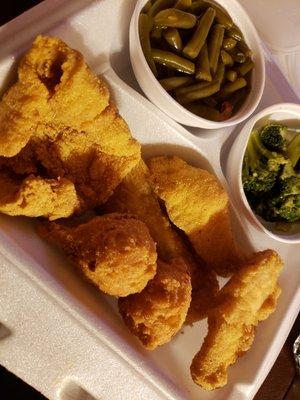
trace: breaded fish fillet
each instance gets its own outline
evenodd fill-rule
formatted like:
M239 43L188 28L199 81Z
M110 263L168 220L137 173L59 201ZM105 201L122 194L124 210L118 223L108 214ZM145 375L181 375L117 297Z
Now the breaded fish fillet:
M167 343L178 332L185 320L191 299L191 288L190 277L187 271L186 265L180 258L176 259L174 258L168 264L158 259L157 268L157 273L142 292L119 299L119 310L124 321L129 329L142 343L147 349L152 350L158 346Z
M116 296L126 296L133 293L139 292L144 289L149 280L153 278L156 272L156 261L157 257L155 245L145 224L131 216L116 213L95 217L86 223L73 227L54 222L48 223L41 228L41 234L55 243L62 248L72 262L92 284L105 293Z
M178 157L169 157L163 156L152 158L149 162L150 175L154 190L158 197L164 201L168 215L174 224L185 232L199 256L220 275L226 276L235 271L241 262L241 256L234 239L230 221L228 195L214 176L208 171L193 167Z
M224 386L227 382L227 368L236 361L236 359L249 349L254 339L255 327L260 321L265 319L275 310L277 299L281 291L277 283L278 277L283 265L282 261L277 253L271 250L267 250L256 254L239 272L232 277L219 293L217 306L208 317L208 333L200 350L195 356L191 365L191 372L193 380L204 389L211 390Z
M105 205L105 210L109 212L119 212L132 214L145 223L149 229L151 235L157 244L157 250L160 258L168 263L173 258L181 257L187 265L191 274L192 288L192 301L188 312L187 323L192 323L198 320L206 317L209 309L213 304L215 296L218 290L218 284L215 273L208 268L202 260L195 260L195 259L178 233L174 228L160 206L157 198L152 189L148 180L149 176L149 171L142 159L137 166L132 169L130 173L126 176Z
M3 188L0 192L0 212L13 216L20 215L31 217L45 216L50 220L59 218L62 214L69 217L79 205L77 195L75 189L74 184L66 179L62 178L56 180L50 179L44 179L30 175L21 182L17 182L17 180L12 178L8 175L0 172L0 187Z
M0 169L26 179L26 174L33 174L41 179L66 179L73 183L77 194L77 213L104 203L119 183L138 162L140 158L140 144L133 139L126 123L120 116L117 109L110 101L109 90L103 80L95 76L89 69L80 53L69 48L61 39L38 36L30 49L21 62L18 71L18 81L4 96L0 105ZM68 217L63 211L58 217ZM22 215L23 209L19 208L19 214Z

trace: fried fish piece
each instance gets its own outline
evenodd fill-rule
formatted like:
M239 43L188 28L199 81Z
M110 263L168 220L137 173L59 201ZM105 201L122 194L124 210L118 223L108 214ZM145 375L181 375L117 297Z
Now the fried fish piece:
M191 299L191 286L190 277L186 265L181 258L176 259L174 258L168 263L158 260L157 267L157 273L153 279L149 281L145 289L140 293L134 294L124 298L120 298L118 302L120 313L126 325L129 329L142 343L147 349L151 350L170 341L175 334L179 331L185 320Z
M30 175L20 182L6 174L0 172L0 186L5 189L0 192L0 212L13 216L20 215L31 217L38 217L42 216L46 217L50 220L56 219L63 215L67 217L73 214L75 210L79 207L79 204L74 184L66 179L62 178L56 180L50 179L44 179Z
M209 391L224 386L227 382L227 369L240 356L250 348L254 339L255 328L259 321L266 319L275 309L278 297L281 291L277 282L283 263L278 254L271 250L265 250L254 255L227 283L219 293L217 306L210 314L208 318L208 333L200 350L195 356L191 365L191 374L194 382Z
M129 215L114 213L96 217L87 222L74 227L54 222L48 223L41 228L41 234L62 248L72 262L92 284L105 293L115 296L126 296L133 293L139 292L144 289L149 280L153 278L156 272L156 262L157 256L155 244L149 233L148 229L144 223Z
M218 284L215 273L207 267L203 261L195 258L191 253L181 237L171 224L169 220L161 208L157 198L151 187L149 180L149 170L142 159L138 165L133 168L116 189L104 207L107 212L116 212L129 213L134 215L145 223L149 229L151 235L157 244L157 251L161 259L168 262L174 258L182 258L187 265L191 274L192 290L192 301L188 313L186 322L190 324L198 320L206 317L208 311L213 305L215 296L218 291Z
M185 232L199 256L220 275L227 276L236 271L241 263L242 257L234 238L230 221L228 196L214 175L205 170L191 166L178 157L161 156L150 159L149 164L151 181L156 194L164 201L168 215L174 224Z
M140 158L140 144L133 139L126 123L118 113L116 106L111 103L107 85L90 71L80 53L70 48L60 39L38 36L30 49L21 62L18 71L18 81L4 96L0 106L0 169L26 179L26 174L32 174L42 179L56 179L65 178L74 184L80 206L76 211L79 213L104 203L119 183L138 162ZM57 217L65 217L69 215L62 214Z

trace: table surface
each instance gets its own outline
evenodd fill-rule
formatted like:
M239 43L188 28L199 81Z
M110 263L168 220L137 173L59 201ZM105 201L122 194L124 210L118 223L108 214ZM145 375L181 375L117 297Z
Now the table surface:
M285 397L292 383L296 373L292 352L292 346L294 341L300 332L300 315L299 315L286 342L283 347L274 365L257 394L254 400L284 400ZM46 398L7 370L0 366L0 389L2 393L6 393L6 400L42 400ZM31 7L41 2L40 0L11 0L2 7L0 18L0 26ZM300 400L300 392L299 397Z

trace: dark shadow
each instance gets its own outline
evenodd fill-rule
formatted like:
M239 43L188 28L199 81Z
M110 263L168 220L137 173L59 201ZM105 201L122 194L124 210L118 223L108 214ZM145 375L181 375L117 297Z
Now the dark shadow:
M9 337L12 333L10 329L4 325L5 324L0 323L0 341L5 339Z

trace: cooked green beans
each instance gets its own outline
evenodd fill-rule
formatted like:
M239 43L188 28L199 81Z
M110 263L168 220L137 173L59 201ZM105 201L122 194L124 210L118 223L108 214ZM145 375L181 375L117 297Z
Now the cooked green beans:
M180 88L193 83L193 78L189 76L180 76L176 77L172 77L163 79L159 81L163 88L167 91L171 91L175 89Z
M233 66L234 62L234 61L231 55L224 50L221 50L220 55L220 57L224 65L229 66Z
M231 50L236 46L237 41L235 39L231 38L224 38L222 46L226 51Z
M190 74L194 74L195 72L195 65L194 63L179 56L170 52L161 50L159 49L152 49L152 56L156 64L157 63L163 65L171 69L176 70L183 73Z
M177 101L192 112L205 118L217 121L222 121L230 118L244 101L251 88L251 78L254 65L252 58L252 52L249 48L240 29L236 26L228 13L219 5L212 0L149 0L145 5L139 19L139 27L140 41L146 60L155 76L163 88Z
M141 13L139 17L139 34L141 46L146 60L154 75L157 76L157 71L151 52L150 38L149 36L150 30L150 26L149 17L145 14Z
M168 28L164 33L164 37L168 44L173 48L178 51L181 51L182 49L182 40L178 31L176 28Z
M213 75L214 74L215 74L217 69L219 57L224 35L224 28L221 24L217 24L212 28L210 36L208 40L208 50L210 69Z
M194 90L192 90L182 95L178 95L178 100L181 104L185 104L196 101L201 99L212 95L216 93L220 90L220 86L218 81L214 81L216 82L205 82L205 84L201 88Z
M169 27L185 29L191 29L196 25L197 19L194 15L180 10L171 8L171 9L162 10L154 17L153 21L154 27L160 27L165 28Z
M199 54L196 64L196 71L195 76L197 80L211 81L212 77L210 71L210 65L209 61L207 45L206 42L205 42Z
M212 24L215 16L215 10L211 7L206 10L204 14L198 23L197 28L192 37L185 46L183 50L184 55L192 59L196 58L205 42Z
M192 0L179 0L175 3L174 8L182 10L186 10L190 8L192 4Z

